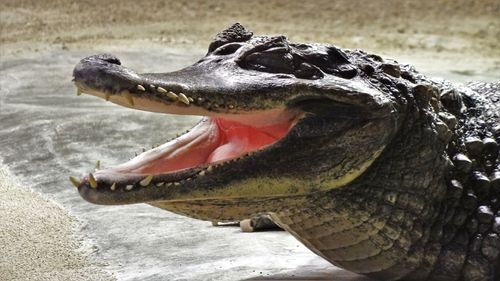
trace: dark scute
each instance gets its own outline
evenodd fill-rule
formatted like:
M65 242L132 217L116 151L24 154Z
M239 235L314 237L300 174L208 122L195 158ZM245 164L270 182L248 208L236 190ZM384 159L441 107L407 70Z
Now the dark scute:
M329 59L328 55L324 50L313 48L310 45L307 49L304 47L297 49L295 45L291 44L295 61L300 63L305 62L309 64L317 67L323 71L332 67L332 63Z
M500 234L500 216L497 216L495 219L494 223L493 224L492 230L498 234Z
M224 45L214 50L213 55L227 55L232 54L238 50L242 45L241 43L230 43L225 45Z
M461 153L457 153L453 158L453 162L456 168L460 171L467 173L469 172L472 166L472 161L465 155Z
M237 60L241 62L246 60L248 56L249 56L255 53L259 53L278 54L290 53L290 47L286 36L278 36L270 37L264 36L260 37L258 41L254 42L254 45L241 54L240 55Z
M243 42L249 40L253 35L252 31L247 31L240 23L236 23L227 29L217 34L213 41L209 46L208 53L212 52L219 47L225 44L232 42Z
M109 54L101 54L94 56L95 59L99 59L103 61L105 61L112 64L121 65L121 63L119 59L113 55Z
M479 206L477 210L477 217L480 223L490 224L493 221L494 217L495 219L494 214L490 207L486 205L481 205L483 206Z
M367 55L367 58L371 59L372 61L379 62L383 62L382 56L381 58L379 55L372 54L368 54L370 55Z
M324 75L321 71L320 69L315 66L305 62L303 62L297 67L296 68L294 74L297 78L308 79L319 79L324 77Z
M386 63L385 63L380 66L383 72L387 73L387 74L397 78L401 76L401 70L398 64Z
M263 71L270 73L286 73L291 74L294 70L293 61L293 57L288 53L283 54L276 53L272 53L260 52L248 55L245 59L248 67L252 69Z
M298 68L302 62L314 66L322 72L339 76L350 79L357 75L357 69L350 62L346 54L341 50L333 46L321 47L313 45L299 44L290 44L294 58L295 64Z
M278 36L274 37L262 37L262 41L256 45L242 53L236 61L240 67L260 71L271 73L281 73L292 74L294 71L294 66L292 54L290 53L290 49L287 38L284 36Z
M493 158L496 158L500 148L497 142L492 138L485 138L483 141L484 148L484 152L493 156Z
M462 100L462 96L459 92L454 89L450 89L441 93L440 100L446 109L450 112L455 115L459 115L463 106Z
M500 125L498 125L494 127L493 126L492 130L493 134L497 137L500 138Z
M468 152L472 155L474 156L478 156L482 154L481 153L483 149L483 142L477 137L467 137L465 140L465 144Z
M353 65L349 65L347 64L345 65L340 65L338 69L338 72L340 76L347 79L351 79L358 75L357 67L356 69Z
M417 84L413 89L414 96L421 106L425 106L430 101L433 96L433 89L431 85L425 84Z
M500 171L495 171L490 175L490 179L492 191L496 194L500 194Z
M471 97L465 93L462 93L461 97L465 106L469 108L473 108L477 106L475 99Z
M494 233L490 233L485 237L483 241L481 251L482 249L482 253L489 261L493 262L496 261L499 256L500 252L500 238L498 234Z
M359 65L360 69L367 75L370 76L375 72L375 68L372 65L364 63ZM405 88L406 90L406 85Z
M346 54L341 50L333 46L330 46L327 52L331 61L334 63L339 64L346 64L350 63L350 62Z
M451 199L452 198L458 199L462 197L464 188L463 189L463 185L457 180L452 179L448 184L448 195Z
M448 126L450 130L454 130L456 127L458 123L458 122L457 118L453 115L445 112L440 112L439 115L440 119ZM401 92L401 90L398 86L398 90L400 90Z

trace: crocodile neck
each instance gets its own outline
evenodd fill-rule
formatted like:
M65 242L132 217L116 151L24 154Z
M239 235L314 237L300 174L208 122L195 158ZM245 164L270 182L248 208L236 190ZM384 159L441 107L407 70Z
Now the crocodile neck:
M496 172L494 163L499 163L498 154L492 155L485 151L481 154L473 156L468 153L464 141L467 136L475 135L483 138L492 134L491 127L498 126L497 117L488 118L488 114L476 115L485 117L486 129L479 134L471 132L473 124L479 122L478 118L470 118L471 112L482 107L480 98L473 109L470 104L464 114L458 117L457 125L447 124L453 130L449 132L436 127L435 117L428 113L409 112L399 135L392 142L381 157L365 174L349 186L326 193L312 195L297 204L273 215L280 225L315 252L337 266L381 280L478 280L486 276L493 280L498 261L498 235L493 231L494 215L488 219L479 209L483 206L498 208L498 190L484 191L485 186L477 182L477 173L491 175ZM473 159L471 167L465 171L456 161L457 153L464 153Z
M325 193L312 195L296 206L292 206L274 215L275 219L288 231L312 250L334 264L348 270L384 280L397 280L418 269L429 274L439 254L439 241L441 237L434 232L435 219L441 207L441 202L446 194L446 186L444 177L447 159L442 153L444 145L436 131L429 128L431 120L423 121L429 116L410 111L404 127L380 157L364 175L348 186Z

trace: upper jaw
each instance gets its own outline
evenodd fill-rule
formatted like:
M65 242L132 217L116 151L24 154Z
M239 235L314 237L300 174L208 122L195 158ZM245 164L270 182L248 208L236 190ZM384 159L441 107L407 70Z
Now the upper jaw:
M366 108L372 107L378 109L373 113L388 114L387 109L380 110L389 103L387 97L359 79L346 79L327 74L322 79L301 79L289 74L261 72L240 68L235 61L238 58L229 56L219 60L209 56L193 65L178 71L154 74L150 73L140 74L123 66L117 58L104 54L85 58L76 66L73 73L75 83L79 91L100 97L126 107L155 112L204 116L208 115L253 112L260 110L291 107L298 101L306 99L325 99Z
M255 83L251 80L237 78L245 76L237 73L238 69L229 69L231 63L210 65L199 63L181 70L167 73L148 73L140 74L122 65L116 57L106 54L101 54L82 59L74 69L73 74L75 84L80 92L95 95L123 106L155 112L165 112L165 105L175 105L166 113L197 115L208 115L208 112L225 114L227 113L263 110L286 105L282 100L266 98L266 93L277 87L276 83ZM158 107L142 104L145 99L150 100L162 105ZM182 109L192 105L196 107L187 113ZM276 75L270 75L261 81L268 81Z

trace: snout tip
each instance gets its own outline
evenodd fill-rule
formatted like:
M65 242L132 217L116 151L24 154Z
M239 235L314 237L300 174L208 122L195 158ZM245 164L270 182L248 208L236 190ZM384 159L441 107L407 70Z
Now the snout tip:
M110 92L115 92L124 89L135 87L141 80L138 74L133 71L122 66L120 61L116 56L109 54L97 54L83 59L76 65L73 71L74 82L83 87L98 90L104 90Z

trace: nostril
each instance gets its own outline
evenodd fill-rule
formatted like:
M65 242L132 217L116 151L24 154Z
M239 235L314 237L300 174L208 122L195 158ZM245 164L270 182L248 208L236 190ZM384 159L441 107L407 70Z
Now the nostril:
M114 93L126 89L136 88L137 85L143 83L141 77L133 71L121 65L120 60L114 56L109 54L97 54L83 59L76 65L73 71L73 75L76 83L80 86L85 88L94 89L103 92L109 92Z
M120 60L116 57L110 54L98 54L100 55L95 55L94 58L100 60L105 61L112 64L121 65L121 64Z

